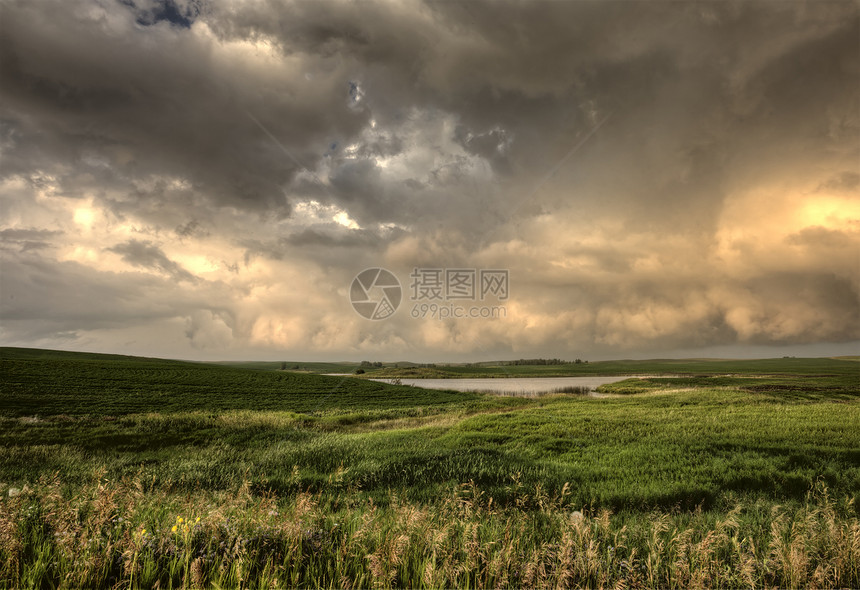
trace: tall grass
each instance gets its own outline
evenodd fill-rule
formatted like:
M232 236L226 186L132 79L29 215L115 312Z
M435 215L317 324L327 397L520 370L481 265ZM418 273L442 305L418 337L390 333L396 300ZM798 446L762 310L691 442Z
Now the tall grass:
M798 506L739 504L727 513L689 512L658 512L615 515L608 510L582 511L569 504L569 488L551 496L540 488L526 489L512 479L516 502L502 507L473 483L457 486L432 505L411 503L392 490L384 506L361 499L334 473L325 492L301 491L289 497L253 493L247 482L227 492L178 494L168 488L152 489L140 477L111 482L104 478L67 490L59 478L45 479L19 494L0 500L0 588L43 587L202 588L341 587L345 588L626 587L695 588L728 587L860 587L860 523L852 500L836 501L821 485ZM524 511L516 504L537 506Z

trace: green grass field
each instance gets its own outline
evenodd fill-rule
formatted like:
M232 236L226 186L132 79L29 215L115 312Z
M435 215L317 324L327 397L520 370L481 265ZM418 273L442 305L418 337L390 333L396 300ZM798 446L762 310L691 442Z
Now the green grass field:
M0 348L0 587L236 587L307 586L364 587L613 586L620 582L631 587L860 586L860 363L850 359L778 359L759 361L629 361L552 366L442 367L460 375L654 374L601 387L605 398L566 395L520 398L438 391L279 370L277 366L228 366L130 357Z
M475 398L404 387L394 387L374 382L285 371L268 371L209 364L108 355L57 353L27 349L6 349L1 350L2 362L0 373L3 382L2 415L70 415L109 416L148 412L172 413L193 411L262 410L291 411L309 414L324 412L375 411L407 408L440 406Z

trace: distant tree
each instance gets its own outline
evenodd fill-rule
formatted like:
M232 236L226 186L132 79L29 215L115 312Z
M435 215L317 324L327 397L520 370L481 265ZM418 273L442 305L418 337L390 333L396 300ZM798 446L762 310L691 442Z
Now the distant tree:
M357 369L356 369L354 373L357 375L363 374L365 373L364 369L359 368Z
M287 363L285 362L281 362L280 370L286 370L287 368Z
M568 364L567 362L560 359L548 359L538 358L536 359L520 359L512 361L508 361L503 364L513 366L524 365L555 365Z

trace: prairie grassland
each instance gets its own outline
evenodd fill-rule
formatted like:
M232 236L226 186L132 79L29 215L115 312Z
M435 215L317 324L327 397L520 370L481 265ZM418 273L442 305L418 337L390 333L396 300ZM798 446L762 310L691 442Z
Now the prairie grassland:
M391 491L384 506L360 499L333 474L328 492L299 492L287 498L253 493L248 481L231 491L176 494L170 490L149 488L142 479L97 480L68 495L58 479L44 479L0 505L0 588L113 588L262 588L295 587L393 588L588 587L660 588L853 587L860 585L860 523L852 500L834 501L823 486L796 507L762 502L740 503L724 513L671 511L619 516L606 509L581 512L569 508L565 489L553 497L541 489L519 490L523 499L533 496L537 509L498 505L474 484L460 485L432 503L411 503Z
M442 392L356 380L149 359L3 349L0 362L0 588L103 587L631 587L860 587L860 387L855 362L806 358L796 374L766 362L768 372L695 373L679 378L650 377L604 385L605 398L560 394L527 398Z

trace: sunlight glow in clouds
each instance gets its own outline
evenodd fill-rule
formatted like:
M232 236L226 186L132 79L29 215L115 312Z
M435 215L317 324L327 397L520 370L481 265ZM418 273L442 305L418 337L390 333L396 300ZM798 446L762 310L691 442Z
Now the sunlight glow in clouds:
M817 226L835 230L860 232L860 202L856 198L842 197L825 197L808 199L797 216L797 223L801 228Z
M514 357L610 358L724 351L740 356L765 346L778 356L814 347L832 354L854 354L860 345L860 60L860 6L854 1L770 3L486 3L196 2L11 1L0 20L0 343L200 358L299 358L457 360ZM351 310L348 287L358 271L375 266L392 270L408 291L408 276L415 267L509 269L513 288L504 319L422 320L409 317L408 301L387 321L369 322ZM156 18L167 2L185 19L181 24Z

